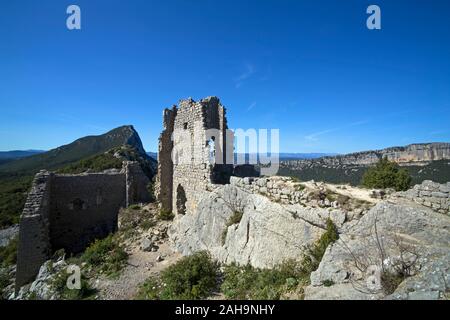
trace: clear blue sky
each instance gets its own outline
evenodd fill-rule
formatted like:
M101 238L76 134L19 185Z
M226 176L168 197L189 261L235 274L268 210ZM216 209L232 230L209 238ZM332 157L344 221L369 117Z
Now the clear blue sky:
M279 128L282 152L334 152L341 153L420 142L450 141L450 1L442 0L424 1L359 1L241 0L237 1L189 0L178 1L102 0L17 0L0 2L0 150L25 149L49 149L72 141L85 135L100 134L120 125L133 124L139 132L147 150L155 152L162 121L162 109L190 96L196 99L217 94L227 109L230 128ZM82 12L82 31L69 31L66 27L66 7L71 4L80 5ZM382 31L369 31L366 27L366 7L377 3L382 9Z

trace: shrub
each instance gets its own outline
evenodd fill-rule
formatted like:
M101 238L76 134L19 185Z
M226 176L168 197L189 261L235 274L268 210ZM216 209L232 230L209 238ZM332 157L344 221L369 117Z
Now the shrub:
M310 274L318 268L327 247L338 239L338 235L337 228L329 218L327 224L327 230L315 244L308 251L304 256L301 262L289 260L279 265L273 269L260 269L249 266L239 267L235 263L225 267L224 272L224 280L221 287L222 291L228 299L259 299L268 300L279 299L286 293L295 289L300 285L302 287L308 284L310 280ZM334 285L330 280L326 285Z
M155 190L155 183L156 185L155 177L154 177L151 182L148 183L147 188L148 193L150 197L150 202L154 202L156 201Z
M80 160L76 162L58 170L57 173L68 174L77 174L85 172L89 170L96 172L101 172L105 170L114 168L117 169L122 169L122 160L115 157L111 151L106 153L100 154L89 158Z
M227 299L237 299L242 300L246 299L257 300L273 300L280 299L283 294L296 288L301 283L306 283L306 279L298 263L292 260L288 260L273 269L261 269L255 268L249 265L245 266L239 266L233 263L224 268L224 280L221 286L221 289Z
M241 220L243 215L243 211L234 211L232 215L229 218L226 224L226 226L224 230L222 231L221 240L223 246L225 244L228 228L229 227L235 224L239 224Z
M173 220L174 216L174 215L171 211L165 210L161 210L158 217L159 217L160 220L169 221Z
M0 176L0 229L19 223L20 215L23 209L27 196L27 194L31 186L33 178L32 176L20 176L20 174L8 176L5 174Z
M93 242L85 251L81 257L81 260L90 266L96 271L100 271L111 277L116 277L125 265L128 257L128 255L120 244L115 236L109 235L107 238Z
M243 212L241 211L235 211L230 217L227 223L227 227L228 227L235 224L239 224L242 218L243 214Z
M93 298L93 296L97 291L90 286L88 281L83 273L81 275L81 289L69 289L67 286L67 281L70 275L65 268L58 272L55 276L54 280L51 284L52 289L57 293L60 299L67 300L83 300Z
M11 239L7 246L3 247L0 247L0 267L7 267L16 264L17 256L18 237L14 237L16 238Z
M141 208L141 206L137 204L132 204L134 205L130 205L128 208L132 210L140 210Z
M333 280L330 280L328 279L323 281L323 285L326 287L330 287L334 285L335 284Z
M331 219L327 219L326 231L316 243L308 250L303 259L302 264L302 268L304 273L309 274L317 270L324 254L328 246L333 243L339 239L338 231Z
M131 206L127 208L120 210L118 218L119 220L119 229L118 236L124 239L128 239L133 238L139 231L139 227L143 230L147 230L150 228L155 226L156 224L155 218L152 212L146 209L143 209L139 206Z
M161 295L162 285L159 279L155 277L150 277L140 286L138 294L136 298L140 300L159 300Z
M185 299L192 300L206 298L216 286L219 270L219 266L217 262L213 261L208 253L204 252L199 252L183 258L175 264L169 267L162 272L160 278L149 278L140 288L137 298L142 299L184 300Z
M362 185L369 188L392 188L398 191L402 191L406 190L410 187L411 183L411 177L406 169L399 168L399 166L395 163L390 161L385 157L378 162L375 167L372 167L367 170L363 176L362 181Z
M4 290L5 290L7 286L9 286L11 280L6 270L0 268L0 300L7 298L3 296L4 294Z

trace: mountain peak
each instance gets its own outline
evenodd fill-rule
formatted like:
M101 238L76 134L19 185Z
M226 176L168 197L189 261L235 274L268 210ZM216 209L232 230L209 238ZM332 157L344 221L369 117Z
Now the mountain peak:
M0 165L0 172L28 172L32 173L42 169L52 170L80 160L84 158L89 157L106 152L114 148L126 145L133 147L142 158L149 158L145 151L138 133L132 125L124 125L111 130L104 134L93 136L87 136L76 140L69 144L58 147L47 152L20 159Z

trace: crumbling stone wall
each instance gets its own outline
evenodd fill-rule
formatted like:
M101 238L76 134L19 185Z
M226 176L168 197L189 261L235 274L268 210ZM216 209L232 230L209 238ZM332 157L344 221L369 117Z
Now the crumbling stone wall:
M252 193L264 195L273 201L285 204L293 204L302 202L302 200L307 200L308 193L300 183L295 182L289 177L283 177L277 176L256 178L258 177L238 177L232 176L230 179L230 183Z
M117 219L119 208L125 206L126 189L124 175L122 174L90 174L86 175L53 175L52 178L50 220L50 242L53 250L63 249L67 252L76 253L83 251L92 241L98 238L103 238L117 229Z
M149 196L147 188L148 180L137 162L125 162L122 170L115 172L72 175L60 175L48 172L42 171L36 175L21 217L19 236L16 282L16 290L33 279L37 274L42 263L49 259L52 253L62 248L69 253L78 253L85 249L94 239L103 238L117 229L118 213L121 207L148 200Z
M159 138L158 161L158 173L156 178L155 197L159 200L162 211L172 211L173 178L173 166L172 155L173 145L172 136L174 129L174 123L177 112L176 105L171 109L165 109L163 112L163 130Z
M403 192L398 192L393 195L396 197L405 198L413 201L419 204L423 205L441 213L450 215L450 182L443 184L436 183L432 181L427 180L422 182L422 184L416 185L413 188Z
M207 190L208 184L213 183L223 184L228 183L233 169L232 159L233 155L233 147L232 136L227 131L226 111L217 97L208 97L197 102L192 99L180 100L178 107L164 110L164 129L159 142L159 163L157 193L162 209L179 214L185 214L194 211L203 193Z
M151 201L150 192L149 194L148 186L150 182L149 178L144 174L138 162L128 161L124 163L124 167L126 186L126 206L128 206L137 203L146 203Z
M51 251L49 236L50 197L51 181L51 174L45 171L42 171L35 176L32 188L29 194L21 217L17 258L16 281L16 289L25 284L33 280L37 274L41 265L46 261Z

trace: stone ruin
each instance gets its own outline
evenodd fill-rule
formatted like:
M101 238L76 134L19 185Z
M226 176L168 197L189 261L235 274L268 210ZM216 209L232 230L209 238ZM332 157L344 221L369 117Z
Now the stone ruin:
M99 173L92 173L72 175L66 175L51 173L45 170L38 173L35 177L32 188L29 194L21 217L18 250L16 278L16 290L33 280L38 273L40 267L56 250L63 249L68 253L78 253L84 250L93 240L105 237L117 229L118 214L121 207L126 207L132 204L150 201L150 196L147 190L149 180L140 167L139 163L126 161L121 170Z
M210 184L228 184L233 173L233 144L234 138L232 133L227 129L226 110L217 97L208 97L197 102L191 99L181 100L178 105L170 109L165 109L163 113L163 123L164 129L159 139L158 168L156 195L162 210L172 212L176 214L186 214L195 210L203 192L207 190Z

